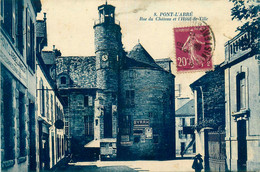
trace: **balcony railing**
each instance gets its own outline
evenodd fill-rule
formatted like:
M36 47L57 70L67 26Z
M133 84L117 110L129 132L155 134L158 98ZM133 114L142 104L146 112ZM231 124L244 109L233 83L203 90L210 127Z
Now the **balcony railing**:
M243 32L239 34L225 44L225 56L226 61L232 61L237 59L238 58L243 56L251 51L252 35L249 33L251 32Z
M94 26L95 25L101 24L106 22L103 20L97 19L99 20L95 20L94 22ZM120 21L116 20L113 22L118 25L120 25Z

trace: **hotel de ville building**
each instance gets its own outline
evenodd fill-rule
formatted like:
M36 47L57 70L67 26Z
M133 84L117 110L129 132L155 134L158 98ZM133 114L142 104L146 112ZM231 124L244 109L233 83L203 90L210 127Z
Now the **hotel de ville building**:
M57 75L57 83L59 92L62 96L65 103L65 124L71 143L71 150L75 158L83 158L106 159L173 159L175 156L175 122L174 81L175 77L171 72L171 60L167 58L158 60L154 60L139 42L129 53L124 51L121 37L122 37L120 24L115 18L115 7L111 5L105 4L98 7L99 18L94 24L95 42L95 56L61 56L56 59Z

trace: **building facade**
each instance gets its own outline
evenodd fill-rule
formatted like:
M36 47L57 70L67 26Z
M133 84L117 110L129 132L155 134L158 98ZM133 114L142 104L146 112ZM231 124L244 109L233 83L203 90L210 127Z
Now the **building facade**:
M55 65L55 52L42 52L43 56L37 56L37 64L36 68L37 82L37 88L36 92L37 96L37 109L36 128L35 133L36 131L35 143L36 141L36 155L37 165L36 169L47 170L52 168L62 160L65 156L65 150L67 149L66 142L65 129L64 122L65 120L63 108L63 103L62 99L59 95L54 81L50 74L55 72L52 67Z
M240 170L256 171L260 169L260 161L259 163L260 149L259 145L260 139L260 131L258 125L260 121L259 116L260 109L259 105L260 85L259 44L259 38L256 33L252 34L249 30L248 32L243 32L239 34L225 44L225 61L224 65L225 69L225 90L226 112L226 148L228 169L233 171Z
M219 171L226 171L226 165L225 140L224 142L225 134L225 92L224 73L224 69L219 65L215 66L214 70L206 72L207 73L190 85L190 86L194 93L195 97L195 127L196 153L200 153L203 157L204 163L204 169L206 170Z
M35 29L37 12L40 12L41 8L41 2L38 0L33 1L29 0L18 1L10 0L1 0L0 3L0 51L0 71L1 75L0 84L0 95L1 131L1 167L2 171L28 171L31 160L30 155L32 150L30 148L30 140L32 136L30 134L35 124L30 120L35 117L36 99L36 77L35 73L36 43Z
M170 60L159 61L159 66L139 42L128 54L123 50L121 28L118 21L115 20L115 6L105 4L98 7L99 15L99 19L94 23L95 39L95 50L96 56L84 57L59 57L56 62L57 70L57 79L59 91L67 102L67 105L65 110L70 131L71 141L78 144L72 152L81 152L87 149L89 150L98 148L98 151L94 151L93 156L100 155L101 159L111 159L115 158L128 159L170 159L175 157L174 102L174 75L171 75Z
M92 160L93 156L91 151L83 154L81 152L85 151L84 146L88 143L94 139L94 104L96 93L96 82L95 61L96 61L94 56L87 57L59 57L56 59L57 75L57 80L56 82L59 89L59 92L65 104L64 106L65 118L65 128L66 134L71 142L71 151L74 153L73 158L77 160L78 159Z
M180 155L182 156L186 154L194 154L196 153L196 149L195 138L194 132L188 134L188 133L189 132L185 133L185 127L191 129L191 131L194 131L195 130L190 127L194 127L195 123L195 116L194 99L190 99L189 101L176 110L175 114L175 118L176 124L175 122L176 130L176 155Z
M41 54L43 47L47 45L46 18L45 14L43 20L36 20L36 15L41 9L41 2L37 0L33 1L27 0L0 0L1 8L0 14L1 22L0 42L1 46L0 51L0 69L1 77L0 81L1 129L1 171L38 171L44 169L50 169L60 161L64 156L65 149L64 128L58 129L56 123L59 120L64 121L63 106L57 93L54 80L53 74L55 63L55 58L50 65L48 58L43 59Z

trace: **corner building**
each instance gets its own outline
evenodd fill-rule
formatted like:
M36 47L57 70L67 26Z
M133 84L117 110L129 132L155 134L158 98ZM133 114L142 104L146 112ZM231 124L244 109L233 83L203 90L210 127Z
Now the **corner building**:
M85 128L85 132L79 132L81 136L76 132L71 133L72 145L74 140L81 138L76 151L79 152L98 149L93 155L99 154L102 159L173 159L175 156L175 149L174 106L174 80L175 76L171 73L170 64L170 60L161 61L159 66L139 42L129 53L124 52L121 37L121 27L115 19L115 7L111 5L105 4L98 7L99 17L94 26L95 36L95 57L59 57L57 60L57 80L60 92L66 97L70 97L75 93L84 97L91 95L91 100L87 98L82 99L82 103L77 104L69 99L67 106L67 120L71 130L80 127ZM92 106L88 106L89 110L85 114L80 111L71 111L76 107L87 105L90 100ZM94 130L92 140L90 142L89 130ZM91 124L83 120L88 116L91 118ZM62 75L67 81L62 80ZM159 67L161 66L167 66L167 68ZM60 85L65 83L68 85Z

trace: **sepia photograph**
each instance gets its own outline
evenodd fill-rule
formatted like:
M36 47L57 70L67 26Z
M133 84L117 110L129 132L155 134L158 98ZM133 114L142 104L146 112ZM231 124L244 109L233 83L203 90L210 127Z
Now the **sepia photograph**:
M260 61L259 44L260 0L254 0L0 0L0 120L1 172L32 172L37 171L72 172L76 171L105 172L132 172L213 171L260 171L260 86Z

